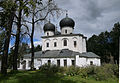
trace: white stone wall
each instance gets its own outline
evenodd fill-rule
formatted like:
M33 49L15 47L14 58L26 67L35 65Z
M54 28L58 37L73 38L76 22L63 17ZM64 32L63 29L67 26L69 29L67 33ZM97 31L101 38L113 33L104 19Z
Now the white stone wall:
M71 27L63 27L61 30L61 34L69 34L73 33L73 28ZM65 30L67 30L67 33L65 33Z
M54 34L54 32L52 31L47 31L43 34L45 34L45 36L53 36Z
M82 36L76 35L78 36L61 36L57 37L43 38L42 41L42 51L49 50L56 50L67 49L78 52L83 53L81 52L86 52L85 48L86 50L86 43L85 45L86 42L82 40ZM65 46L64 47L63 42L66 38L67 42L67 46ZM74 42L75 40L77 44L75 48L74 46ZM54 42L58 43L57 44L56 48L55 46L54 48ZM46 46L46 43L49 43L49 47ZM84 46L83 44L84 42Z
M57 65L57 60L60 60L60 66L63 67L64 67L64 60L67 60L67 67L72 66L72 60L75 60L75 66L82 67L90 66L90 61L93 61L93 65L100 66L101 64L100 59L98 58L91 58L79 57L79 55L75 55L77 56L74 58L42 58L34 59L34 67L37 69L39 69L40 66L46 64L48 64L48 60L51 60L51 65ZM30 59L24 59L26 62L26 68L27 70L30 69L29 64L28 66L29 63L28 62L32 60ZM23 64L20 64L20 68L17 69L23 69Z
M79 55L77 55L76 58L76 66L81 67L85 67L90 65L90 61L94 62L93 63L93 65L100 66L101 66L101 63L99 58L91 58L79 57Z
M86 60L86 58L84 57L79 57L79 55L77 55L76 58L76 66L81 67L83 67L87 65Z
M53 65L57 65L57 60L60 60L60 66L64 66L64 60L67 60L67 67L71 66L72 65L72 61L70 61L75 59L73 58L37 58L39 59L34 59L34 67L37 69L39 69L40 66L46 64L48 64L48 60L51 60L51 64ZM29 64L28 62L32 60L30 59L24 59L26 62L26 70L29 70L30 69ZM20 63L20 67L17 69L23 69L23 64Z
M47 64L49 59L50 61L51 59L51 64L57 65L57 60L60 60L60 66L64 66L64 60L67 60L67 66L71 66L72 64L71 60L74 60L74 58L43 58L41 59L42 61L42 65Z
M93 65L100 66L101 64L100 59L98 58L86 58L87 65L90 65L90 61L94 62L93 63Z
M83 44L82 42L82 49L83 47L82 52L86 52L86 40L87 39L83 38L82 39Z

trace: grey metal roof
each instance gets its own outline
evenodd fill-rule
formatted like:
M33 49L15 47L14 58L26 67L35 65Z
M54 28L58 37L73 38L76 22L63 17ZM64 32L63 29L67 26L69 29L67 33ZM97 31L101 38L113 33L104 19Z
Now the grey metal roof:
M71 58L77 56L75 55L79 55L81 57L94 58L98 58L100 57L95 54L91 52L81 53L73 51L66 49L62 49L64 50L51 50L45 51L41 52L43 51L35 52L35 58ZM28 54L24 55L24 58L30 58L31 56L31 54Z
M99 56L92 52L85 52L79 55L82 56L90 58L101 58Z

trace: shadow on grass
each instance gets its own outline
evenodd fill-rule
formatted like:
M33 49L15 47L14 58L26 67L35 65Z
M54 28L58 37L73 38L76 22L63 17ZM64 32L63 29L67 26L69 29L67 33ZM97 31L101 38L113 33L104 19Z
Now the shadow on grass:
M3 78L0 77L0 83L1 83L1 81L5 81L7 82L4 82L7 83L77 83L71 80L65 79L63 81L64 76L56 73L47 73L43 72L45 73L38 71L26 71L22 72L19 72L15 74L10 74L6 77L1 77ZM8 82L6 80L9 80L9 82Z

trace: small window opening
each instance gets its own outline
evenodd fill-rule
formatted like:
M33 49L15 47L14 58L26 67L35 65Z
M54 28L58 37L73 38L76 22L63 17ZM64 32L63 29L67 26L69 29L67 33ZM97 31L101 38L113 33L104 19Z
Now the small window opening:
M57 60L57 66L60 66L60 60Z
M72 62L72 66L75 66L75 60L71 60Z
M47 33L47 36L49 36L49 33Z
M65 30L65 33L67 33L67 30Z
M51 64L51 60L48 60L48 65L50 65Z
M45 43L48 45L45 46L49 47L49 43Z
M58 43L54 42L54 47L57 47L57 44Z
M67 60L64 60L64 67L67 67Z
M75 40L74 42L74 47L78 46L77 45L77 42Z
M93 61L90 61L90 65L93 65Z
M67 40L64 40L64 46L67 46Z

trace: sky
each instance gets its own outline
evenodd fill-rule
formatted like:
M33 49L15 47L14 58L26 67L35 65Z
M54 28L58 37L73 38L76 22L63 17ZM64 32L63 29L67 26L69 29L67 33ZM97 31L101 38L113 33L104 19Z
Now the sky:
M120 0L55 0L55 1L59 8L63 8L61 9L69 11L68 12L68 16L74 20L75 22L74 33L80 33L84 35L88 38L92 36L94 34L98 35L99 34L102 32L107 31L105 30L110 31L111 31L113 27L116 22L120 22ZM41 41L41 35L43 35L43 31L42 30L42 34L40 30L43 26L41 26L41 28L36 29L34 39L35 37L35 39L34 43L36 47L37 44L42 44ZM51 22L55 24L56 25L57 25L59 31L60 26L59 28L59 23L61 19L65 17L65 12L57 19L51 20Z

